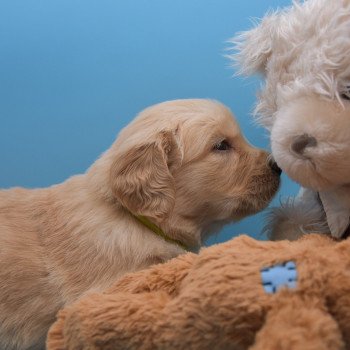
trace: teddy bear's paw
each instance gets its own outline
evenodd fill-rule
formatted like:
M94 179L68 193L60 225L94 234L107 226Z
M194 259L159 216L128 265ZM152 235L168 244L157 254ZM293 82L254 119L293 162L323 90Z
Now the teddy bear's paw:
M338 325L334 318L323 309L319 307L317 301L312 302L303 300L296 295L289 295L268 313L264 325L256 335L254 345L249 348L249 350L264 350L268 349L289 350L342 350L346 348Z

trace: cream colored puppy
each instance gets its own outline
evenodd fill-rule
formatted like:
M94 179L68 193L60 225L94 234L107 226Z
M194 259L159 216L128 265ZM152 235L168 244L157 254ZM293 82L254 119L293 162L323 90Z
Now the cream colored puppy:
M261 210L268 204L279 186L279 169L270 161L267 153L248 144L241 134L238 126L229 110L217 102L197 99L165 102L147 109L123 130L111 148L98 159L85 174L72 177L63 183L49 188L32 190L17 188L0 191L0 349L35 349L43 347L47 330L55 318L56 312L65 305L72 302L88 291L104 289L125 273L143 268L152 264L165 261L185 252L184 247L196 251L207 236L224 223L237 220Z

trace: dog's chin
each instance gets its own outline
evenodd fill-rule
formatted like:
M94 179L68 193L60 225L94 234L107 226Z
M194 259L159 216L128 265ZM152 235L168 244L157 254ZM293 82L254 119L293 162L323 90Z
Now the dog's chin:
M281 148L275 152L275 159L278 165L283 171L289 177L294 181L300 184L301 186L312 189L315 191L324 191L328 190L332 188L336 185L333 180L325 177L320 174L319 170L322 170L322 166L311 157L307 157L303 158L294 156L289 150L284 152Z
M298 183L305 188L309 188L317 192L330 190L336 186L329 180L323 177L314 169L309 166L304 167L300 167L297 171L299 172L292 173L287 171L286 172L294 181Z
M277 192L280 184L279 178L275 178L271 179L267 186L258 192L251 192L248 196L242 197L239 201L240 203L238 207L234 209L233 215L235 218L235 220L239 220L247 216L253 215L265 209L269 204Z
M271 200L272 199L256 200L256 198L252 198L251 200L247 199L243 201L242 202L240 206L236 209L233 215L234 215L236 220L239 220L247 216L250 216L255 214L265 209L269 204Z
M319 157L312 157L300 162L294 162L295 165L290 167L290 169L286 169L286 173L295 181L302 185L303 187L312 189L315 191L328 191L344 185L348 184L349 180L350 166L344 162L340 161L338 162L335 160L339 157L330 155L325 159L319 159Z

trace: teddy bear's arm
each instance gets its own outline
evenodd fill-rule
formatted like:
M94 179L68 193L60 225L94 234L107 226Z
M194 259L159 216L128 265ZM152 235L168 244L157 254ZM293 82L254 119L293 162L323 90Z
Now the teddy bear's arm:
M48 350L91 350L106 349L150 350L155 349L154 340L156 335L154 326L159 318L161 317L164 306L169 301L170 297L167 293L160 291L159 292L134 294L130 293L101 294L97 293L89 295L61 311L58 315L58 319L50 329L48 335L46 344Z
M129 274L122 278L104 293L97 293L89 295L61 311L55 324L50 329L47 341L47 348L51 350L84 349L98 349L97 343L108 349L108 345L115 349L139 349L148 350L153 348L153 337L154 326L165 304L171 299L171 295L175 294L180 283L187 275L197 257L196 254L189 253L171 260L164 264L159 264L144 270Z

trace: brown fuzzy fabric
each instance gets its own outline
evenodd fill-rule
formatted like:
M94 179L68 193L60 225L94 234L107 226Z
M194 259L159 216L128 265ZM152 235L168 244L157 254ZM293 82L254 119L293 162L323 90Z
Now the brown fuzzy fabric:
M56 322L49 331L47 342L48 350L137 349L147 350L160 349L204 349L295 350L327 350L350 349L350 240L336 242L324 236L310 234L297 241L261 242L243 235L226 243L203 249L198 255L190 253L142 271L130 274L122 278L111 288L103 293L90 294L60 312ZM284 288L274 294L268 294L263 290L260 269L291 260L296 263L298 272L297 289Z

